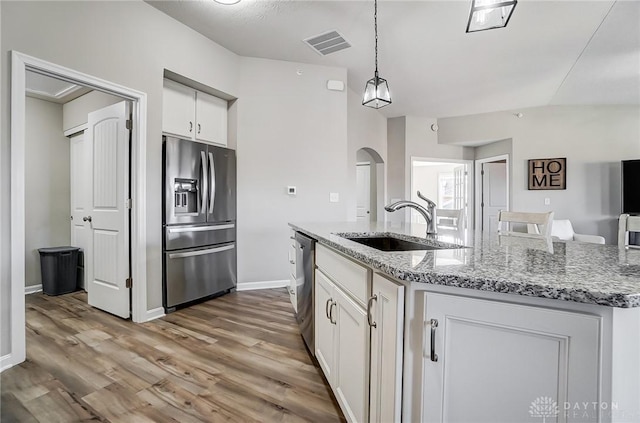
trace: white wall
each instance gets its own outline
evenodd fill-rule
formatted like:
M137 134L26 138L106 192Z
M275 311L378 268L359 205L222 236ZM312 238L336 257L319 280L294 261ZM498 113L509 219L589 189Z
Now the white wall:
M290 244L288 222L297 221L344 221L347 217L347 92L328 91L325 84L328 79L347 81L346 69L253 58L241 58L238 109L237 158L238 188L238 283L284 280L288 279L287 253ZM290 196L285 192L288 185L297 186L297 196ZM329 192L339 193L339 203L329 203Z
M26 205L25 228L25 286L40 285L42 281L38 248L70 245L70 149L69 140L62 134L62 105L34 98L27 97L26 102L25 164L27 169L25 180L25 201Z
M92 112L116 103L122 100L122 98L94 90L79 97L63 105L63 121L62 123L64 131L86 124L88 120L88 113Z
M570 219L576 232L604 236L609 244L617 243L617 218L620 212L620 160L640 158L640 106L548 106L521 110L523 117L517 118L509 111L439 120L442 134L447 134L447 142L462 142L480 139L512 139L511 201L513 210L530 211L541 211L554 210L556 219ZM567 190L528 191L527 186L527 159L567 157ZM550 198L550 206L544 206L544 198Z
M357 152L363 148L369 148L376 151L383 161L383 165L375 165L372 161L371 170L372 178L376 178L375 186L379 177L383 182L386 178L387 158L387 120L378 110L362 106L362 93L357 93L348 87L347 94L348 161L348 193L347 198L348 220L356 220L356 172ZM384 216L380 215L383 211L381 206L387 203L383 194L381 198L377 198L377 204L372 206L372 211L375 210L377 220L382 220Z
M143 2L45 2L0 2L1 21L2 92L9 93L10 81L9 51L15 50L147 93L148 98L147 157L147 253L148 309L161 306L161 155L162 80L165 68L237 97L237 80L239 72L239 57L159 11ZM4 200L0 207L2 237L0 286L2 317L0 332L0 356L9 352L10 327L9 322L10 274L9 248L10 244L10 203ZM3 95L0 103L1 115L0 150L2 168L0 172L0 198L10 197L10 131L10 96Z

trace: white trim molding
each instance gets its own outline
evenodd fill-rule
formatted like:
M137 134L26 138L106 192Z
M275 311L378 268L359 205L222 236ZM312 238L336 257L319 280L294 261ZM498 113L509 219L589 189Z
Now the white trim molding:
M19 363L15 363L12 359L12 355L11 354L7 354L5 355L0 357L0 372L2 372L12 367Z
M26 286L25 289L25 295L27 295L43 291L43 288L42 284L38 284L40 285L36 285Z
M269 289L286 287L290 285L290 280L285 280L261 281L250 282L238 283L236 290L239 291L245 291L254 290Z
M146 311L146 322L160 318L165 316L165 312L163 307L160 307Z
M25 236L25 194L24 190L25 172L25 110L26 70L81 85L130 100L132 104L132 113L133 127L131 140L131 195L132 199L131 250L133 287L131 305L133 322L144 322L147 318L147 293L146 250L147 244L146 231L147 125L147 95L142 92L33 57L12 50L11 55L11 207L10 215L11 237L10 261L11 265L11 356L9 360L16 364L26 359L25 313L25 258L24 254Z

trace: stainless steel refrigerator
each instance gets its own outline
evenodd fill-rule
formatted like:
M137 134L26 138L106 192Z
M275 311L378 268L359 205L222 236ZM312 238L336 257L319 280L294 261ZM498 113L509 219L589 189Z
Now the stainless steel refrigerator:
M164 182L163 221L163 305L166 312L174 311L176 307L201 299L226 293L235 288L237 283L236 222L236 163L234 150L176 138L163 136L163 178Z

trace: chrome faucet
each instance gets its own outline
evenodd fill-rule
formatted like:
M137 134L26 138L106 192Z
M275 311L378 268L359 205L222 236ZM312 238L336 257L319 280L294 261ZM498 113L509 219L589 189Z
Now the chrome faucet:
M407 207L413 208L423 216L427 224L427 235L437 235L436 222L436 204L432 201L425 197L418 190L417 194L419 198L428 203L428 209L426 209L421 205L411 201L403 200L385 206L385 210L389 212L394 212L400 209Z

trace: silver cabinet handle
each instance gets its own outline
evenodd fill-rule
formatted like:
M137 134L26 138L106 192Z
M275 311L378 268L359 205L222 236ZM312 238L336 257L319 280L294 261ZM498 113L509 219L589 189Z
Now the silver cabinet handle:
M83 217L83 221L88 222L86 221L91 222L92 222L92 217L90 216L85 216L87 217Z
M209 208L208 212L211 214L212 212L213 214L216 191L215 163L213 153L209 152L208 154L209 160L210 182L210 193Z
M377 301L377 295L374 294L374 295L369 298L367 305L367 320L370 327L376 328L378 324L374 321L372 321L371 314L371 310L373 301Z
M333 320L333 307L337 305L337 302L333 301L332 300L331 306L329 309L329 318L331 323L335 325L336 324L336 320Z
M294 240L295 240L295 237L291 236L290 235L289 239Z
M192 257L197 256L211 254L231 250L235 248L235 244L231 244L226 246L195 251L180 253L175 253L169 254L169 259L182 258Z
M430 359L433 363L438 361L438 356L435 352L435 345L436 329L438 326L438 320L436 319L430 319L431 333L431 340Z
M201 169L202 173L201 184L201 211L206 214L207 206L207 197L209 189L208 188L207 158L204 151L201 151Z
M199 122L197 125L198 130L197 128L197 133L200 134L201 132L201 125Z
M326 315L327 319L331 320L329 313L329 305L331 304L332 300L333 299L329 298L326 303L325 310Z
M294 260L289 260L290 264L293 264L291 265L295 264L295 261Z
M191 133L193 129L193 122L191 121L189 121L189 132Z

